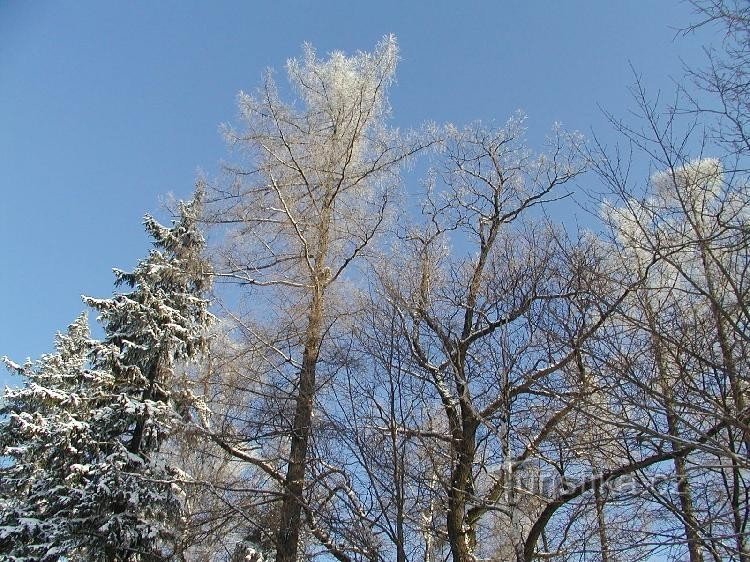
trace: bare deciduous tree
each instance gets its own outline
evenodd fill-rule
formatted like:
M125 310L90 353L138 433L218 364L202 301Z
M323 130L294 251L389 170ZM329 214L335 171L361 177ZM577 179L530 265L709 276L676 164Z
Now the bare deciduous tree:
M282 493L275 541L277 562L295 561L309 489L305 471L309 465L315 398L321 384L319 369L330 367L326 340L333 337L341 309L331 292L345 281L344 274L378 234L389 215L399 183L399 164L422 146L418 141L405 140L385 124L389 111L386 95L398 59L394 37L386 37L371 54L363 53L350 57L335 52L326 60L317 59L312 48L306 47L303 60L288 62L289 81L297 97L297 103L283 102L270 72L255 96L241 94L239 100L244 129L227 133L229 138L247 157L250 164L231 169L231 186L216 190L210 220L225 225L226 236L217 262L217 276L246 288L256 301L256 308L248 315L237 315L241 329L254 351L254 400L259 407L257 414L272 420L254 419L255 430L244 436L249 443L274 442L263 447L267 462L259 463L276 479ZM231 424L234 432L242 433L245 421ZM279 439L288 439L288 451L279 449ZM317 528L317 538L327 544L324 531ZM240 407L240 418L253 417ZM256 456L236 448L237 455ZM259 408L263 401L271 409Z

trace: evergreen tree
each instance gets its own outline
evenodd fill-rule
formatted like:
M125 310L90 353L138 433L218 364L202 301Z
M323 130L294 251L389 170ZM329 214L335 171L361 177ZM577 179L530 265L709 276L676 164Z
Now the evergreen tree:
M3 471L13 476L3 488L1 550L18 560L55 560L61 555L92 560L159 560L172 558L183 511L178 469L169 465L161 450L166 439L201 405L188 386L182 370L204 350L209 313L203 294L208 289L207 270L200 255L205 243L197 227L201 189L191 202L181 205L179 219L168 229L147 215L144 224L155 246L131 273L115 270L116 284L132 289L108 299L83 298L85 302L99 312L105 335L102 342L89 341L83 316L72 325L67 336L58 336L58 353L41 359L35 368L29 364L17 370L28 379L23 390L6 392L8 419L0 428L4 454L12 459Z
M91 459L96 453L88 419L90 412L91 390L104 384L93 380L99 374L85 369L92 348L86 316L82 314L68 327L67 332L56 336L55 353L44 355L34 364L17 365L5 359L6 365L25 379L24 387L16 389L5 389L2 413L5 417L0 428L0 445L4 459L0 475L0 553L9 560L23 561L42 560L57 560L60 554L71 550L74 542L70 532L76 524L73 516L83 493L81 485Z

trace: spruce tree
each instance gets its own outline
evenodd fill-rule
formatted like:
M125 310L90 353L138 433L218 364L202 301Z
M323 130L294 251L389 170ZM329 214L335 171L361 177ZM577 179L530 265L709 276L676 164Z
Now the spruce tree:
M92 437L89 419L92 389L104 385L92 379L100 374L87 370L86 366L92 347L86 315L82 313L68 328L66 334L57 334L54 353L44 355L34 363L28 362L22 367L5 359L6 367L24 377L23 388L5 389L2 413L4 418L0 427L0 446L3 458L0 473L0 553L5 559L14 561L57 560L61 554L72 550L75 542L71 532L76 524L74 516L83 493L81 484L97 445Z
M27 378L23 390L6 392L8 419L0 428L4 454L11 458L4 472L16 475L3 494L0 551L21 560L55 560L61 555L90 560L148 561L173 558L183 511L179 469L170 465L162 448L192 413L201 408L201 402L191 391L184 372L206 347L206 328L211 318L204 295L208 287L208 269L201 257L204 241L196 225L202 197L200 188L194 200L180 206L179 218L166 228L148 215L143 222L155 246L131 273L115 270L116 285L131 289L104 300L84 297L84 302L99 312L104 334L102 342L88 340L83 317L71 326L68 336L58 336L58 353L17 370ZM53 490L45 500L34 497L32 489ZM64 431L76 431L77 442L67 446ZM29 416L47 432L26 427ZM68 346L80 352L68 360ZM47 408L39 408L51 395L54 400ZM39 379L49 383L42 391ZM68 425L55 421L60 416Z

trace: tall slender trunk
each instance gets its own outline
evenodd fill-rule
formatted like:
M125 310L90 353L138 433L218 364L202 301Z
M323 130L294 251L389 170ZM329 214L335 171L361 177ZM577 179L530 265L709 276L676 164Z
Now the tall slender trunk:
M606 522L604 516L604 499L601 493L601 484L597 481L594 486L594 493L597 522L602 562L610 562L609 544L606 529Z
M657 371L660 379L660 388L666 415L668 435L672 438L671 446L673 450L679 447L680 433L678 423L678 416L675 410L671 384L662 342L659 338L655 312L649 301L644 304L647 319L649 326ZM690 562L703 562L700 538L698 534L698 525L695 515L691 487L686 468L685 455L678 455L673 460L680 504L680 510L688 548Z
M403 485L403 474L394 474L394 483L397 487L396 494L396 532L397 562L407 562L406 544L404 500ZM401 467L400 472L403 467Z
M322 202L314 257L310 272L310 284L311 296L307 316L307 325L304 337L302 360L299 376L299 383L292 429L290 448L287 470L283 486L283 498L279 519L276 541L276 562L296 562L301 528L301 516L304 506L305 476L313 410L316 388L316 369L323 337L324 296L328 281L329 270L325 265L328 248L333 198L328 190ZM304 241L302 250L306 253L310 251L308 243Z
M319 285L315 288L310 306L301 367L299 375L299 385L292 430L289 461L284 483L284 492L276 540L276 562L296 562L301 526L301 514L303 506L303 496L305 485L305 473L316 383L316 368L322 336L323 298L323 290Z
M436 537L432 530L433 523L438 506L434 490L438 488L438 480L437 475L432 469L430 473L428 489L430 493L430 501L429 499L427 510L422 513L421 519L424 523L421 530L424 542L424 555L421 562L436 562L438 558L435 552Z
M399 443L396 421L396 402L398 389L394 385L391 373L390 386L390 395L389 399L391 423L390 437L391 459L393 470L391 475L394 488L394 495L396 511L395 531L396 549L396 562L407 562L405 520L405 481L404 452ZM396 334L394 326L391 334Z
M690 562L703 562L703 557L700 546L701 542L697 531L698 527L693 504L692 492L686 468L685 458L683 455L679 455L674 458L675 473L677 480L677 485L681 512L683 519L688 545L689 556ZM679 438L675 417L670 408L667 415L668 425L668 430L670 437ZM677 447L676 441L672 444L673 449Z
M745 412L746 406L745 395L742 388L742 380L738 371L730 338L731 326L727 326L727 320L721 306L721 295L714 276L714 270L711 266L712 253L706 242L702 241L700 245L702 262L710 303L710 307L715 325L717 339L721 352L723 369L728 379L733 402L734 412L726 412L728 416L738 416ZM735 538L740 562L750 562L750 551L745 530L746 524L746 518L744 514L747 498L739 483L744 480L735 458L731 459L732 469L733 487L730 500L732 507L732 515ZM746 456L750 453L750 432L743 426L740 430L742 435L740 447L736 447L730 434L730 447L733 452L738 451L744 446Z
M747 508L744 496L744 478L742 474L742 470L735 459L733 457L731 461L732 467L732 487L731 494L732 516L734 531L736 548L739 555L740 562L746 562L750 561L750 552L746 540L745 524L744 520L743 513ZM732 439L729 446L734 452L735 447Z

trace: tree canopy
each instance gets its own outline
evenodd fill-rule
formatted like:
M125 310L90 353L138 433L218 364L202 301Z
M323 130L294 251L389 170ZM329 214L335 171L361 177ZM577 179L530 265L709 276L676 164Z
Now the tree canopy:
M128 289L107 299L83 298L98 314L104 337L92 339L84 313L56 338L55 352L23 365L5 363L22 377L23 387L5 390L0 429L0 554L10 560L382 561L629 560L750 561L750 397L750 258L750 199L746 127L748 11L743 2L695 0L699 26L719 24L726 34L722 47L707 51L707 68L689 68L673 107L653 102L640 78L634 85L635 116L610 119L622 143L615 147L554 125L543 147L530 147L521 113L500 124L430 124L405 132L393 126L389 98L398 60L397 39L387 35L369 53L317 55L311 45L287 64L287 88L267 73L256 92L239 94L240 124L224 129L234 155L219 178L198 181L194 198L179 205L170 228L145 217L153 248L130 273L115 269L116 285ZM561 216L573 195L589 214L589 223L578 226Z

